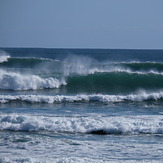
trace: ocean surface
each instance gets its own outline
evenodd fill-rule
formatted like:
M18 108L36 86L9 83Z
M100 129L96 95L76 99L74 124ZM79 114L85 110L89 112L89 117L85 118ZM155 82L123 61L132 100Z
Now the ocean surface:
M0 51L0 162L5 163L15 162L22 163L50 163L54 162L61 163L90 163L113 162L163 162L163 50L121 50L89 49L52 49L30 48L1 48Z

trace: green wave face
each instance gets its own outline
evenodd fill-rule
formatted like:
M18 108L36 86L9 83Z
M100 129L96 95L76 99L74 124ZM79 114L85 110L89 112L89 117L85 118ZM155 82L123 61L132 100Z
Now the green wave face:
M97 73L83 76L79 75L72 76L67 78L67 81L66 90L70 92L90 92L97 93L95 92L106 93L125 93L136 91L139 89L144 89L148 90L161 89L163 88L163 75L152 74L139 74L135 73L117 72L113 72L111 73Z

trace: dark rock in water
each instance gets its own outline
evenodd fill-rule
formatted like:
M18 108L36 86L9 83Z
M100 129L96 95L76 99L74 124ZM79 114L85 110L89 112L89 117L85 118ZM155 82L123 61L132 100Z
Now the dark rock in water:
M110 134L103 130L94 130L90 132L90 134L101 135L105 135Z

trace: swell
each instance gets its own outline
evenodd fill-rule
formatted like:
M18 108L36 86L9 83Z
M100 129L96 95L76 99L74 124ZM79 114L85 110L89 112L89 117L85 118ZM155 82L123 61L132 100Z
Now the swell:
M0 67L3 68L1 67L5 68L3 67L8 68L32 68L43 63L50 64L52 61L54 65L55 64L59 63L58 62L57 60L54 60L46 58L40 58L30 57L32 58L26 57L19 57L13 58L15 57L10 57L8 58L2 62L0 62Z
M79 56L72 56L65 58L62 59L60 63L59 61L58 60L47 58L27 57L12 57L6 54L4 56L4 54L0 56L0 67L12 68L16 67L23 68L34 67L37 65L44 63L50 64L51 62L54 64L61 63L62 61L62 65L66 68L67 65L74 69L77 68L79 69L82 66L87 68L100 69L111 71L112 68L116 68L118 67L132 70L133 71L156 71L160 72L163 71L163 63L161 62L153 62L149 61L145 62L138 62L134 61L130 62L114 62L106 61L108 62L102 61L104 62L98 62L97 60L90 58L82 56L78 57ZM73 70L77 72L79 70ZM87 70L88 72L90 71L88 70Z
M35 115L25 114L21 115L16 113L12 113L8 114L1 114L0 117L0 130L3 131L16 131L39 132L45 132L66 133L70 133L74 134L78 133L87 134L104 134L125 135L129 135L152 134L158 134L162 135L163 133L163 122L162 116L153 115L151 116L141 115L143 116L120 116L102 117L98 116L96 117L92 116L84 117L80 116L76 117L59 117L44 115L38 115L40 116Z

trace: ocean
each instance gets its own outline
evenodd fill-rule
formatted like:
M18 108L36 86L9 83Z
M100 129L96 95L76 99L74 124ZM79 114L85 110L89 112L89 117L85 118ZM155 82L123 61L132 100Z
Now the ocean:
M53 162L60 163L87 163L116 162L162 162L163 158L163 50L152 50L84 49L56 49L34 48L1 48L0 53L0 162L5 163L15 162L22 163L49 163Z

